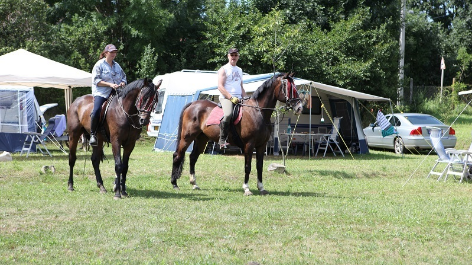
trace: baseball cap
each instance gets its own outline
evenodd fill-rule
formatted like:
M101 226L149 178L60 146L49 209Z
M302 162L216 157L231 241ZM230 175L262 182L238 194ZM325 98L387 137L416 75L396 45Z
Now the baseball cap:
M104 51L107 52L117 51L117 47L116 49L115 45L111 44L109 44L105 47Z
M236 48L231 48L228 50L228 54L235 53L239 53L239 50Z

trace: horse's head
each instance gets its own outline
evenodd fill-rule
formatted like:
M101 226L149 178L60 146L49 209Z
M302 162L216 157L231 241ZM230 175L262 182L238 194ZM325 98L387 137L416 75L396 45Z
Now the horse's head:
M140 126L147 126L149 123L151 113L154 109L158 100L158 90L161 84L162 84L162 80L159 80L157 85L153 84L151 80L144 78L143 86L140 91L138 96L137 96L135 105L138 111L139 121Z
M293 109L294 113L294 114L298 115L302 113L303 108L303 104L301 99L296 88L296 86L293 79L293 73L287 73L280 77L281 83L281 90L283 94L284 98L280 98L279 100L286 103L287 108L292 109Z

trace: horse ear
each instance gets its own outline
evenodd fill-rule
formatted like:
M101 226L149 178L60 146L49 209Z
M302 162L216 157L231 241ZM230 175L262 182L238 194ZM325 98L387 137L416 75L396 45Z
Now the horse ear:
M285 73L283 77L284 77L285 80L289 75L289 73Z
M155 83L155 88L156 90L159 89L160 85L161 86L163 80L161 78L157 83L156 85Z
M290 72L289 76L292 78L295 74L294 72Z

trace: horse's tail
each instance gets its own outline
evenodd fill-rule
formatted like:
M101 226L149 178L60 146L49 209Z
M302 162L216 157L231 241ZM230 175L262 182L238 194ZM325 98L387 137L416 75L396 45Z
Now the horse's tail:
M183 119L183 115L185 111L192 103L191 101L190 103L188 103L184 106L180 115L178 130L177 139L177 144L178 142L179 144L181 137L182 131ZM176 147L176 151L178 151L178 143L177 146Z
M185 151L181 156L179 153L179 145L181 138L182 134L183 118L185 110L193 103L191 102L184 106L180 115L179 124L178 128L176 146L176 150L173 156L173 164L172 177L172 181L174 181L180 178L182 171L185 158Z

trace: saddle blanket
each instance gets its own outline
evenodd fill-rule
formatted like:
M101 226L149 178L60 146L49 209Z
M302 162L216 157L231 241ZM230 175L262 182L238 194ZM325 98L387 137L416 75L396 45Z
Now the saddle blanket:
M223 109L219 107L215 107L211 112L207 120L206 124L207 126L214 125L219 125L222 118L224 114ZM234 125L238 124L240 121L242 117L242 110L241 108L237 117L234 121Z

